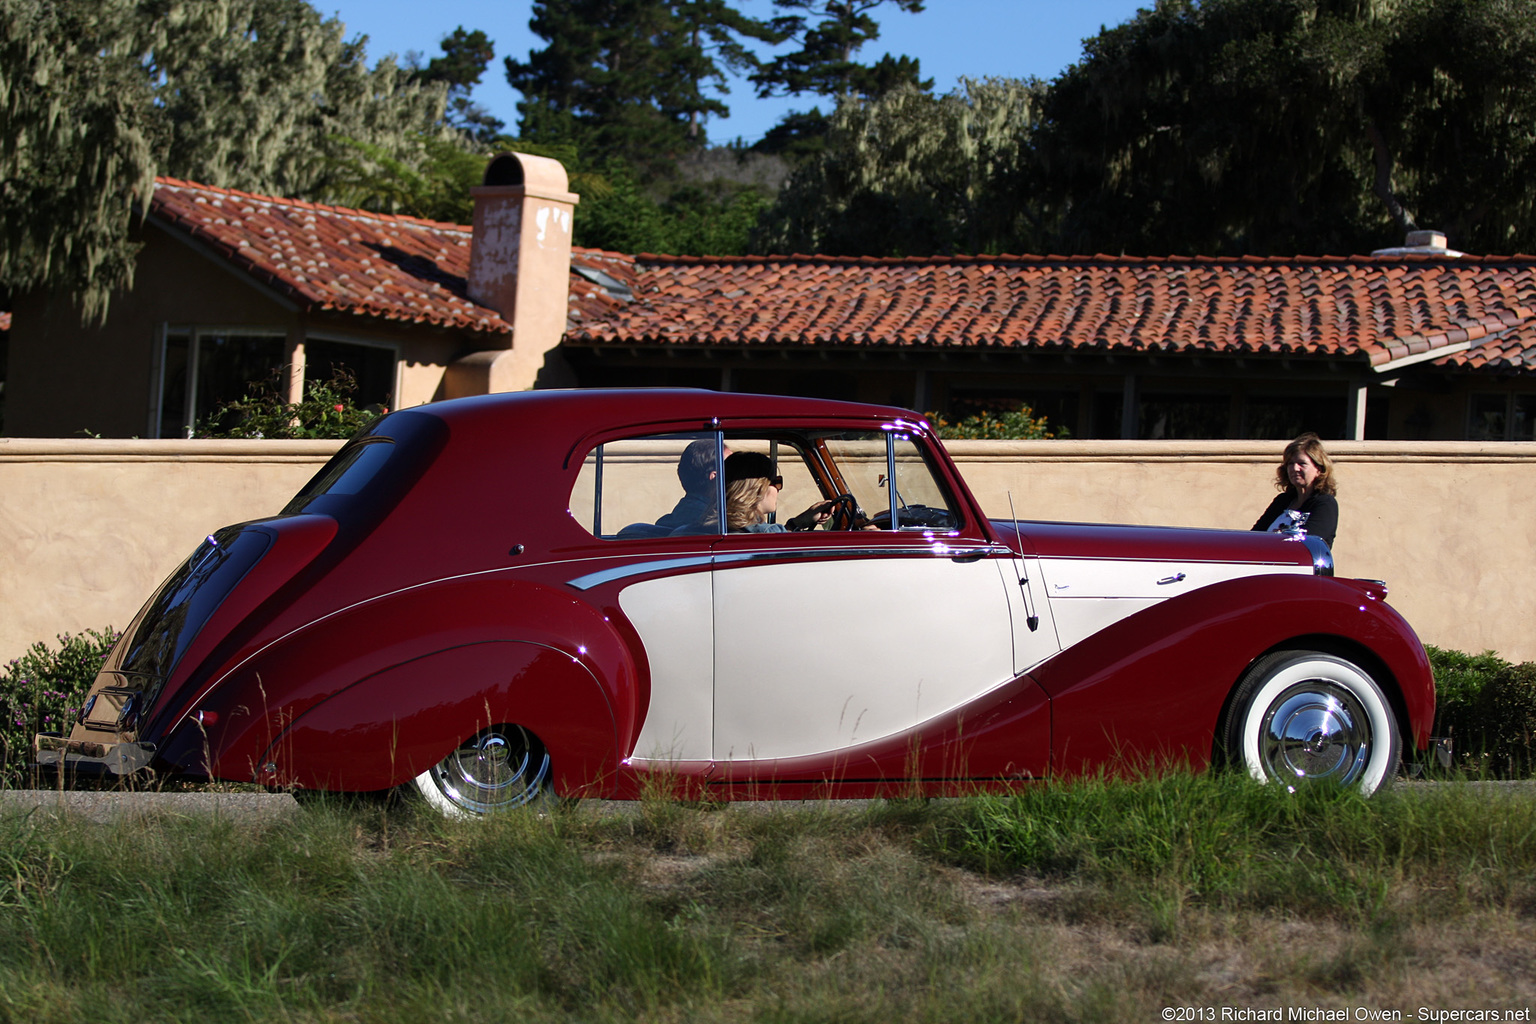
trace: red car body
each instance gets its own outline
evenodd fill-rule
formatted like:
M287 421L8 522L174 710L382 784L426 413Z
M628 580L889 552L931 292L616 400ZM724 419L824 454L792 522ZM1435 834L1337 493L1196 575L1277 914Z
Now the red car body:
M1426 746L1435 701L1424 648L1375 582L1333 578L1326 548L1279 534L988 520L926 423L903 410L825 401L691 391L529 392L447 402L391 413L347 444L280 515L219 530L150 599L105 663L87 710L68 738L39 737L40 761L57 765L237 780L308 790L379 791L436 777L446 811L487 811L550 789L562 796L634 797L649 785L742 798L953 792L1084 772L1235 761L1264 778L1282 761L1373 788L1395 768L1400 741ZM647 522L612 530L604 517L676 499L683 442L701 442L706 459L750 447L796 475L783 500L857 493L860 519L804 532L671 531ZM1291 697L1248 708L1278 664L1306 660ZM454 794L455 774L480 779L471 797ZM731 501L717 473L705 504ZM491 792L522 770L510 798ZM1332 679L1335 662L1367 680Z

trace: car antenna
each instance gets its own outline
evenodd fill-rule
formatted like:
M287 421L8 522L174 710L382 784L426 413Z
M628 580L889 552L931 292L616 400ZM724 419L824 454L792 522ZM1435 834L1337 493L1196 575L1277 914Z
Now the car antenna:
M1030 632L1037 631L1039 623L1039 618L1035 611L1029 585L1028 575L1022 575L1019 579L1026 608L1026 622ZM1020 530L1012 497L1011 489L1007 492L1010 509L1010 515L1016 535L1019 540L1019 554L1021 565L1024 564L1022 557L1022 534Z

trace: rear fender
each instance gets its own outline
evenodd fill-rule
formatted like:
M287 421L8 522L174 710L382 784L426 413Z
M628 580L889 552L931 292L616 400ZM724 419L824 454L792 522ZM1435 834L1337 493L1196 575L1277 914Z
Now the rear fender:
M1286 646L1344 647L1364 652L1387 677L1378 679L1400 709L1402 733L1423 748L1434 714L1433 682L1421 642L1400 615L1377 596L1345 581L1312 576L1268 575L1225 581L1163 602L1129 616L1062 652L1032 673L1052 702L1052 768L1071 775L1104 763L1121 763L1131 770L1171 764L1202 768L1209 763L1220 711L1248 665L1269 651Z
M182 705L182 717L159 758L172 771L250 781L253 769L270 761L265 752L304 716L357 684L451 650L501 643L521 643L549 649L581 664L600 689L606 711L625 736L636 729L648 699L630 649L607 614L551 586L494 575L436 583L403 591L326 616L267 645ZM471 689L443 695L450 703L479 694L485 676L463 675ZM413 704L395 708L379 697L382 712L403 712Z
M255 779L267 785L321 790L372 791L401 785L438 762L479 731L493 724L516 723L535 733L549 750L557 793L580 794L611 773L617 758L617 738L613 714L601 685L588 668L562 651L536 643L508 641L476 644L435 652L364 679L305 712L265 751Z

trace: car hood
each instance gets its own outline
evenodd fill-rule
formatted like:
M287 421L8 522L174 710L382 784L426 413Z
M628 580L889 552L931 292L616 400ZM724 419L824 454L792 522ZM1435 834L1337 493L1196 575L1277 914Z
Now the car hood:
M1284 566L1314 565L1314 552L1298 539L1254 531L1033 521L993 520L992 525L1000 540L1022 554L1048 558L1086 558L1149 561L1201 561Z

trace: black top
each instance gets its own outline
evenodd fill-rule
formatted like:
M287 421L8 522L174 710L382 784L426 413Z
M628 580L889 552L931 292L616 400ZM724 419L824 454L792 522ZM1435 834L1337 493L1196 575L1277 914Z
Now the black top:
M1338 519L1338 503L1334 496L1315 492L1312 497L1300 505L1297 510L1310 514L1304 528L1308 535L1322 538L1331 548L1336 534ZM1293 498L1293 492L1289 489L1278 494L1251 528L1255 531L1267 531L1276 518L1288 507Z

